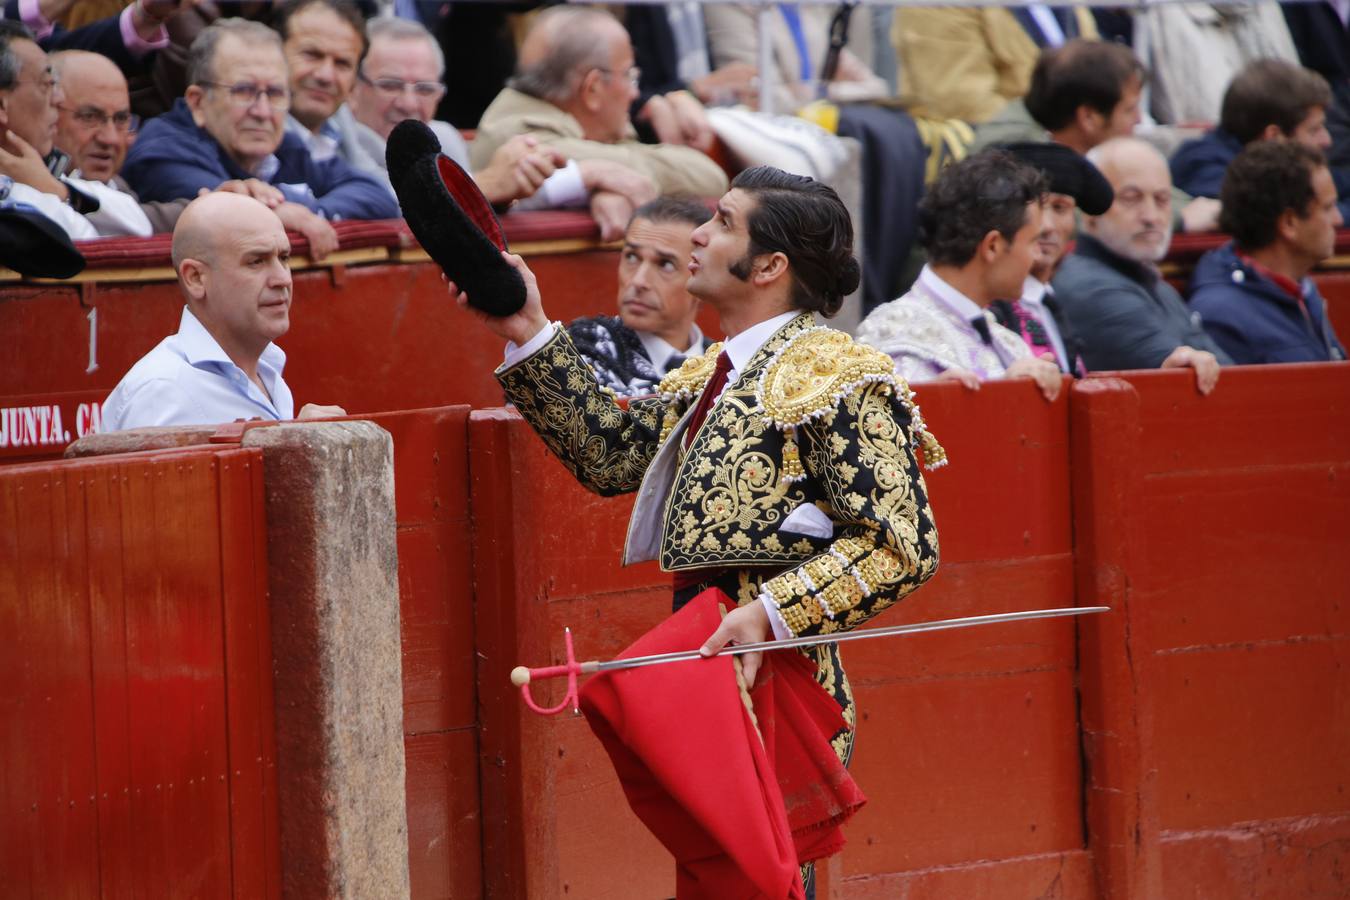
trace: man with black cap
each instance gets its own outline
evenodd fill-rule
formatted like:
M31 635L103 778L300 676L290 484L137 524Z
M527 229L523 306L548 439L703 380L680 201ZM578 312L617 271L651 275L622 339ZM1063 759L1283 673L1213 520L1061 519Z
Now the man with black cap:
M1070 148L1056 143L1024 142L1006 145L1003 149L1038 169L1047 177L1049 189L1043 209L1042 228L1035 245L1035 258L1019 299L994 301L989 308L1001 325L1020 335L1035 356L1054 360L1063 372L1080 377L1086 373L1077 340L1055 297L1050 281L1061 260L1070 250L1077 231L1076 211L1081 210L1088 215L1100 215L1110 208L1114 195L1110 184L1095 166Z
M1054 401L1063 383L1060 369L1051 361L1035 357L1018 335L999 324L988 310L993 301L1019 298L1035 257L1035 244L1042 231L1042 200L1047 181L1040 172L1003 151L989 150L947 168L928 190L919 207L919 234L929 260L909 293L874 310L859 326L856 338L891 355L898 371L909 383L951 379L977 390L981 380L1026 377L1034 379L1047 400Z

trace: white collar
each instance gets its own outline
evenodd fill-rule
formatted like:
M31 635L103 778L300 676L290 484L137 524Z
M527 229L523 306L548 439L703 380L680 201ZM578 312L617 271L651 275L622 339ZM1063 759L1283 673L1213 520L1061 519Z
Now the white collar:
M732 365L732 371L729 377L729 383L736 378L759 349L782 327L802 313L798 310L794 310L763 321L726 340L722 349L727 353Z
M178 334L180 346L186 360L194 366L204 362L211 362L233 367L236 365L207 329L185 304L180 321L180 328ZM270 367L280 374L285 364L285 353L274 343L269 343L260 356L259 361L260 366Z
M678 353L690 358L701 353L704 337L698 326L695 322L691 327L688 349L680 351L663 338L652 332L638 331L636 333L656 371L665 372L671 357Z
M968 321L975 318L984 316L985 310L934 272L930 266L924 265L918 280L939 299L947 305L962 318Z
M1049 284L1029 274L1024 282L1021 300L1022 302L1038 308L1042 306L1044 297L1049 293Z

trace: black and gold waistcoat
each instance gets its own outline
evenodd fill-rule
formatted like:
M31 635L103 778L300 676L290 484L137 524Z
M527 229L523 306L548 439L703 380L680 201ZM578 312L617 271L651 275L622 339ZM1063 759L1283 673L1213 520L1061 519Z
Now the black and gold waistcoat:
M666 376L657 397L634 399L626 410L601 389L562 328L538 353L497 375L509 399L583 485L602 495L639 491L625 551L625 564L658 557L662 570L749 568L777 573L740 594L739 603L765 594L794 635L827 634L856 627L930 578L938 564L938 538L916 454L917 443L930 467L943 464L946 455L927 431L907 385L895 375L892 359L802 315L785 324L760 348L714 406L686 451L683 438L687 416L713 372L720 343ZM805 505L815 506L814 527L802 528L788 517Z

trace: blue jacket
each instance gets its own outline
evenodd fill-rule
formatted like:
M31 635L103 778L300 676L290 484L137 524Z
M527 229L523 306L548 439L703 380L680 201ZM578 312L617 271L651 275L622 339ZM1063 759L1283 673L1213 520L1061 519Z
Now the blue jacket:
M122 173L143 202L164 201L196 197L200 188L214 189L227 180L257 177L239 167L209 133L196 125L184 100L180 97L168 113L150 120L142 128L127 157ZM331 220L397 218L401 213L395 198L378 181L353 169L338 157L320 162L314 161L300 138L288 133L274 154L280 166L266 181L281 189L288 200L299 203Z
M1219 198L1226 168L1244 147L1237 138L1219 126L1201 137L1186 142L1171 156L1170 167L1174 186L1194 197Z
M1346 354L1327 318L1326 305L1311 278L1305 278L1302 285L1304 301L1309 315L1305 317L1296 301L1280 287L1240 260L1231 242L1204 255L1197 264L1191 283L1190 307L1200 313L1205 330L1239 364L1287 363L1344 360Z

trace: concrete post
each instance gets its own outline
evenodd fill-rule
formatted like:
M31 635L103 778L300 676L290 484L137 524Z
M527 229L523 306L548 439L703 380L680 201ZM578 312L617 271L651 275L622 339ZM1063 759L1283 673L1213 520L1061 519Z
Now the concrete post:
M396 535L391 437L370 422L290 423L246 431L241 446L263 449L273 641L283 895L289 898L401 898L409 896Z

